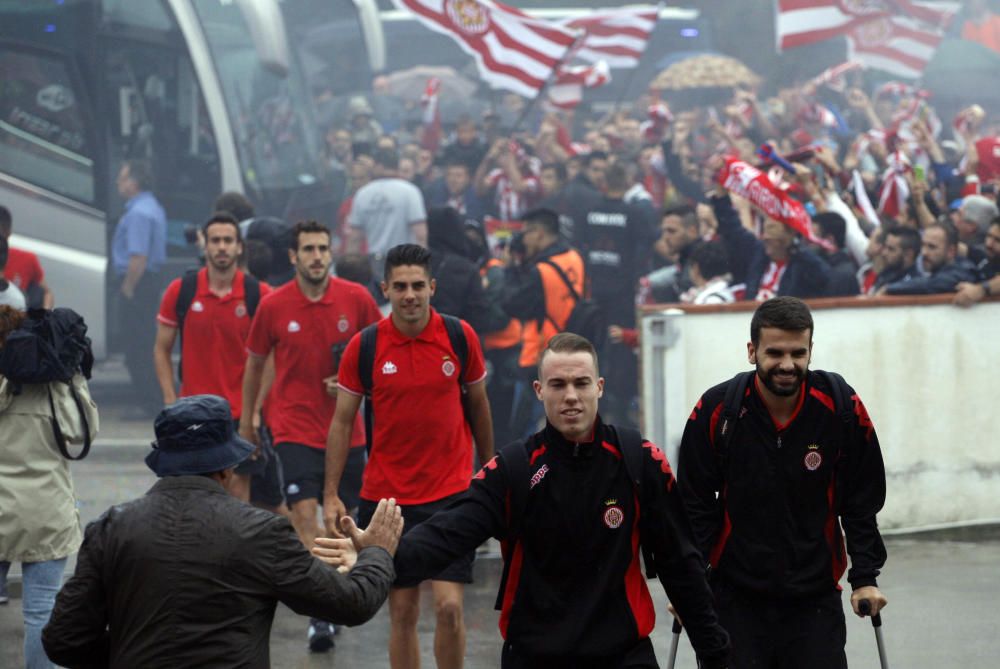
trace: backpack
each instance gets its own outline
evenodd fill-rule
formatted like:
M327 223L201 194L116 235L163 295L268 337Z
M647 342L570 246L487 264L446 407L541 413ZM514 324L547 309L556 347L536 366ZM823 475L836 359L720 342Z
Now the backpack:
M722 409L714 437L716 454L721 470L724 476L728 462L729 449L741 415L742 402L756 373L755 371L737 373L728 384ZM822 370L816 370L817 374L824 378L832 391L835 415L839 417L842 429L849 427L853 421L853 404L846 381L840 374Z
M561 326L546 312L546 318L560 332L572 332L589 340L597 350L601 350L606 342L608 324L607 319L602 309L593 301L580 295L563 269L549 259L539 261L548 265L554 269L565 284L574 300L574 305L565 324Z
M178 362L178 378L182 380L183 334L184 321L196 294L199 270L193 270L186 272L182 278L175 309L177 318L177 328L180 339L180 346L181 358ZM248 316L252 321L261 298L260 282L248 273L244 273L244 300Z
M529 494L531 477L528 458L528 450L524 441L516 441L507 444L499 450L498 457L503 460L510 484L509 493L509 510L507 540L507 550L512 551L520 537ZM638 431L630 428L607 426L620 447L627 476L632 482L636 497L642 500L641 478L643 457L643 439ZM652 579L656 576L653 548L641 539L643 532L643 517L640 513L640 548L647 578ZM509 571L509 560L505 562L495 606L497 610L501 609ZM539 434L530 438L532 451L538 444Z
M69 308L57 308L52 310L39 309L31 310L21 326L9 334L0 352L0 373L12 383L14 395L20 394L24 384L45 384L48 388L48 397L52 414L50 421L57 445L62 455L71 460L82 460L89 452L91 446L90 427L84 403L73 386L72 377L79 371L86 379L90 378L94 360L90 340L86 335L87 327L82 316ZM68 385L70 395L81 418L84 436L82 452L75 458L69 454L66 441L56 416L56 411L50 383L60 382Z
M364 416L366 433L366 447L369 453L372 447L373 431L373 417L374 411L372 393L378 323L373 323L364 328L361 333L359 357L359 374L364 392L365 400ZM465 406L464 400L467 390L462 380L467 364L469 347L460 319L446 314L441 314L452 349L459 361L457 377L463 400L463 410Z

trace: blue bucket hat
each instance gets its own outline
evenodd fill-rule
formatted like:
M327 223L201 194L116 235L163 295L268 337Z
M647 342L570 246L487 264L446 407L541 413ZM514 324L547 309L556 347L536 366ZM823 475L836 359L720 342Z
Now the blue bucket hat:
M158 477L206 474L234 467L252 454L256 448L236 434L229 404L224 398L213 395L196 395L182 398L161 411L154 421L156 441L152 443L153 450L145 459L146 463Z

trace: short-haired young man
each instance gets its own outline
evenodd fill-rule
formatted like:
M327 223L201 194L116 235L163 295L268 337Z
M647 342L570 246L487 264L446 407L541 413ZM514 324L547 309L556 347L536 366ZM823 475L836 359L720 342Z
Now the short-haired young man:
M193 293L181 294L186 281L190 287L191 278L177 278L169 284L162 299L157 317L158 329L153 351L155 369L165 405L173 404L179 396L210 394L225 397L232 409L234 421L239 421L242 408L242 384L246 358L246 343L255 309L262 298L271 292L270 287L237 269L243 250L243 242L237 218L227 211L216 211L203 226L205 266L196 273ZM233 493L245 501L253 500L272 508L280 507L282 500L280 481L273 475L270 489L251 491L251 474L262 474L269 462L266 453L264 457L249 458L236 468ZM180 369L181 381L180 392L176 392L171 354L178 335L182 344Z
M914 295L948 293L955 292L960 283L977 281L979 276L974 264L966 258L958 257L958 233L951 223L942 221L928 226L923 229L920 259L925 276L884 285L877 294L900 295Z
M651 669L658 666L650 638L656 615L639 560L638 541L650 552L659 579L686 626L702 668L726 668L729 643L712 610L711 595L669 463L658 447L634 434L635 441L627 444L618 429L602 421L597 408L604 389L595 349L588 340L568 332L552 337L540 357L533 389L548 419L545 428L522 443L511 444L483 467L462 499L409 532L400 544L396 562L399 581L416 581L491 537L507 542L501 599L500 630L505 640L500 667L504 669L622 669ZM343 541L324 539L315 553L325 559L346 546ZM633 471L641 480L637 497Z
M268 397L268 423L285 478L285 495L291 514L291 520L304 545L310 546L321 530L316 513L322 500L327 429L337 404L337 366L344 347L353 335L382 316L370 294L360 285L329 276L332 263L329 230L315 221L299 222L293 229L288 255L296 270L296 278L277 289L258 307L247 341L248 357L244 376L240 433L245 440L258 442L253 420L267 355L274 351L275 378ZM364 427L357 419L347 441L355 447L351 457L352 481L364 464ZM314 619L310 627L310 650L324 652L333 645L332 626ZM344 490L344 496L355 496L357 492Z
M403 506L406 526L409 530L452 502L468 488L473 469L473 440L481 463L493 457L491 413L485 388L486 368L477 335L467 323L459 321L468 352L464 364L454 347L444 319L429 305L436 286L430 271L430 251L409 243L392 248L387 255L382 290L391 305L391 313L377 324L375 344L370 360L362 360L364 334L352 337L339 368L337 408L329 427L324 512L327 529L336 534L347 508L337 493L347 455L350 434L363 396L369 392L373 412L370 459L364 475L359 512L359 524L364 525L381 497L388 493ZM413 580L398 581L389 596L390 625L389 658L392 669L405 669L420 666L417 627L419 615L419 582L430 578L437 616L434 648L438 669L458 669L464 665L465 633L463 610L463 584L472 582L473 547ZM370 375L370 388L366 388L363 374Z
M839 582L850 558L851 607L858 615L861 600L869 600L872 616L887 604L876 580L887 556L875 519L885 500L886 481L882 457L871 419L857 394L838 377L808 370L812 350L813 318L805 303L791 296L767 300L756 309L751 322L748 360L756 369L707 390L694 408L680 443L678 482L698 546L709 565L719 619L733 642L733 667L807 667L811 669L845 669L846 630Z

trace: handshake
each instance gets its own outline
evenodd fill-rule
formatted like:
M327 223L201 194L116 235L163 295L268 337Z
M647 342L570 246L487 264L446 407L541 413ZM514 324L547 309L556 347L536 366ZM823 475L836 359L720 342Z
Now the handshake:
M382 498L379 502L370 522L365 530L359 529L351 517L346 515L340 517L340 527L344 537L317 537L311 552L315 557L326 563L336 567L342 573L348 572L356 562L358 554L363 549L374 546L383 548L393 557L401 536L404 524L400 509L394 498L386 499Z

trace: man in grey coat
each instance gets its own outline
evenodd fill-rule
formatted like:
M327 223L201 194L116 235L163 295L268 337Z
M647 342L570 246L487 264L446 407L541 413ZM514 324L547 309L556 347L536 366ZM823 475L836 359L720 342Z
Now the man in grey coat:
M366 532L344 523L359 549L356 565L344 574L310 556L286 519L243 503L225 491L235 466L255 452L253 446L236 435L227 401L219 396L202 395L183 398L160 413L155 422L156 441L145 462L161 478L144 497L112 508L87 527L75 573L58 594L53 614L41 637L51 660L65 667L149 668L186 667L269 667L269 635L278 600L298 613L349 625L361 624L373 616L385 600L395 575L392 560L403 525L396 501L382 499Z

